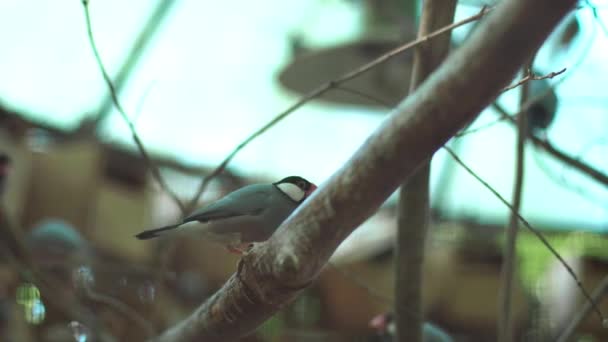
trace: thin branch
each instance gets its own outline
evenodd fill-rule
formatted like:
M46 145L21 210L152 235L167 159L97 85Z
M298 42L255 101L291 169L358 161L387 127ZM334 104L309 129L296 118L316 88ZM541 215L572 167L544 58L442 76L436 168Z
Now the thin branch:
M511 90L520 86L533 80L539 80L550 79L562 74L563 73L568 69L564 68L556 72L552 72L542 76L535 75L531 70L528 70L526 74L521 80L514 84L506 87L501 91L504 92Z
M516 215L520 222L538 238L545 246L558 260L565 268L577 284L582 293L593 307L594 310L603 323L605 319L597 304L593 300L574 271L569 265L553 247L539 230L533 228L529 222L522 216L514 210L513 206L490 185L482 179L471 169L448 147L444 146L443 148L450 154L455 161L459 164L472 176L491 192Z
M479 13L435 31L425 36L403 45L386 53L370 62L365 64L358 68L320 86L299 99L298 101L278 115L242 142L208 175L203 180L189 204L186 206L187 212L192 210L207 187L212 179L222 173L232 159L247 145L282 120L308 102L324 94L328 91L380 65L414 47L418 46L461 26L475 21L480 19L490 12L492 8L488 7L483 7Z
M513 187L513 204L508 226L506 230L506 240L504 248L502 268L500 279L501 287L499 292L498 333L498 341L509 342L513 340L513 325L511 305L516 264L516 245L519 226L518 218L516 214L520 212L523 187L526 133L528 129L527 126L527 112L522 111L517 117L517 137L515 151L516 160L515 171L515 179ZM531 71L534 58L533 56L524 68L526 76L518 83L522 85L520 100L520 108L525 105L529 92L529 80L535 79Z
M174 192L171 190L163 179L158 168L149 155L137 133L134 125L127 114L118 98L117 92L111 78L104 65L98 50L93 34L89 8L89 0L82 0L86 24L88 39L97 64L110 93L113 103L130 130L133 140L143 159L151 171L153 176L163 190L169 195L184 214L186 214L185 207Z
M497 118L495 120L479 126L458 132L455 136L455 138L460 138L464 136L476 133L492 127L499 123L503 122L506 119L502 118Z
M548 140L535 136L528 130L528 137L537 147L541 148L557 159L567 164L607 187L608 187L608 176L600 171L580 160L572 157L553 146ZM498 103L493 103L492 107L499 112L499 115L503 118L514 124L516 123L515 119ZM530 99L516 115L529 109L531 105L537 101L538 97L534 97L533 99Z
M383 123L362 145L352 158L295 211L267 241L258 244L242 258L236 274L229 278L222 288L185 319L158 337L156 341L221 341L234 340L249 333L291 301L316 278L340 243L360 224L376 211L397 187L463 126L478 114L512 78L517 70L540 45L559 21L576 4L575 0L502 1L466 44L452 54L412 95L408 97L385 119ZM526 40L518 39L525 34ZM515 38L518 44L511 44Z
M112 83L118 94L131 75L134 68L139 62L153 40L154 36L162 26L163 22L168 18L174 5L179 1L171 0L159 0L156 5L132 44L126 58L122 63ZM97 126L111 114L111 110L114 103L113 95L109 97L106 97L97 111L95 119L95 124ZM136 118L132 119L135 123Z
M566 327L560 335L557 340L557 342L565 342L570 341L572 336L578 327L582 322L589 314L593 308L589 302L585 302L578 313L571 319ZM596 287L593 292L591 296L594 303L600 303L603 298L608 294L608 276L605 276ZM603 323L604 328L608 327L608 321L604 320Z
M398 227L395 249L395 305L396 341L404 341L419 342L423 340L422 325L422 309L423 271L426 240L430 217L430 157L417 169L414 174L405 181L400 188L397 219ZM451 35L447 34L443 36L417 48L414 52L414 57L410 87L410 94L440 65L447 56L450 46ZM457 0L423 0L418 36L424 36L436 29L449 24L453 22ZM412 311L416 314L412 318Z

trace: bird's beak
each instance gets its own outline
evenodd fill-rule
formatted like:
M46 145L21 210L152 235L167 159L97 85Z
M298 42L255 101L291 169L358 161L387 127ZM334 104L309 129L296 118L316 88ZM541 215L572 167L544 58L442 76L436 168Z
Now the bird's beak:
M311 183L311 185L307 192L306 190L305 196L307 197L314 192L317 188L317 186L316 185Z
M387 323L385 315L381 314L376 316L368 323L370 327L375 329L378 331L384 331L386 328Z

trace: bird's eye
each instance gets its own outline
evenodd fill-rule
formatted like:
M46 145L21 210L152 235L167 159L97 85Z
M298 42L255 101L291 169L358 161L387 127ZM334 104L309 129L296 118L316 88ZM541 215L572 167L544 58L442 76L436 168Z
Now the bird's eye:
M306 185L305 182L302 181L298 181L296 185L300 188L302 189L306 189Z

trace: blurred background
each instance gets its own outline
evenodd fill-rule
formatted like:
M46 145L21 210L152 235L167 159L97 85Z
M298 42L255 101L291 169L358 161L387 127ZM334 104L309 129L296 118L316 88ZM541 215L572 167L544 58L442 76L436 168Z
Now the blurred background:
M129 128L115 108L90 48L81 1L0 1L0 173L2 240L0 255L0 341L139 341L181 320L224 283L235 270L238 259L216 244L180 238L160 241L138 241L132 235L150 227L173 223L181 217L180 209L157 184L133 142ZM199 184L238 144L307 92L416 37L418 0L352 0L236 1L212 2L185 0L92 0L89 4L94 38L121 101L138 134L171 190L184 202L192 198ZM503 233L510 211L441 150L432 159L431 193L433 222L428 240L424 286L425 319L438 324L458 341L490 341L495 340ZM200 197L201 205L249 183L275 181L289 175L300 175L320 185L334 173L380 124L389 110L407 93L412 55L407 53L303 106L243 149ZM601 173L608 174L608 118L607 107L608 1L584 1L563 21L539 52L533 70L539 75L568 68L556 78L531 82L531 93L544 94L529 112L533 135ZM317 282L246 341L377 341L384 337L367 324L375 315L390 311L393 294L393 242L396 235L395 195L380 210L342 244ZM522 214L544 234L592 290L608 272L608 183L597 181L531 143L527 148ZM514 311L519 340L541 341L554 339L584 301L574 281L534 236L522 230L517 245L518 272ZM509 200L513 188L516 129L490 107L448 144L490 185ZM576 337L586 341L608 340L608 333L592 315L579 327ZM484 2L471 0L458 3L456 21L476 13ZM497 102L511 114L517 111L519 88L503 94ZM456 29L451 36L454 48L465 41L475 24ZM35 273L21 261L29 259L39 269ZM67 312L74 309L82 316L77 320ZM21 245L28 257L17 255ZM608 300L600 306L608 313Z

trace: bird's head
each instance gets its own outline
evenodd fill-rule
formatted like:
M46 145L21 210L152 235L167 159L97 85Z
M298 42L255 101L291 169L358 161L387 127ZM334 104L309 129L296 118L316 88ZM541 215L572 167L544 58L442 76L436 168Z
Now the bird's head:
M289 176L277 182L273 183L276 187L294 201L300 203L304 201L317 187L316 185L299 176Z
M385 314L380 314L376 316L369 322L369 326L374 329L377 333L382 334L389 334L394 333L395 328L394 323L393 315L390 313L383 313Z

